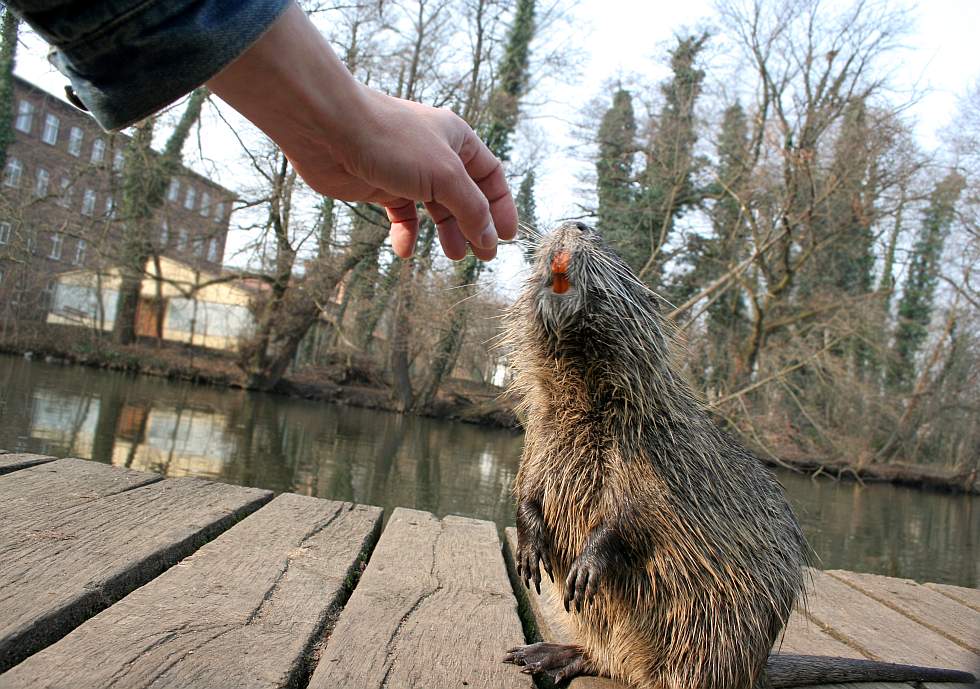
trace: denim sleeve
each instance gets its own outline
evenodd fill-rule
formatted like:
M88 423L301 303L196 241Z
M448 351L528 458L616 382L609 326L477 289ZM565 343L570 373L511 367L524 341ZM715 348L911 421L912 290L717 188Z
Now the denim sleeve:
M246 50L271 26L289 4L290 0L10 0L6 3L52 45L51 61L70 79L74 94L104 128L110 130L120 129L150 115L204 83Z

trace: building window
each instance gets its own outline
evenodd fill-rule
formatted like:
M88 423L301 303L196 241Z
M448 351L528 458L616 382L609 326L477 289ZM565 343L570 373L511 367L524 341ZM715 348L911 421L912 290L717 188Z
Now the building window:
M8 244L10 240L11 228L11 224L8 222L0 222L0 245L4 245Z
M60 183L60 191L59 204L64 207L70 207L72 202L73 190L70 179L66 177L62 177Z
M15 125L16 129L25 133L31 133L34 111L34 107L31 102L24 100L19 100L18 109Z
M38 197L43 197L47 195L50 181L49 173L44 168L38 168L36 173L35 194Z
M225 202L217 202L215 209L214 218L214 222L219 223L223 220L225 212Z
M179 232L177 244L177 250L182 252L186 251L188 243L188 233L186 229L181 229Z
M45 117L43 130L41 138L43 142L54 146L57 142L60 124L59 118L55 114L48 113Z
M103 139L100 138L93 141L90 163L97 164L104 162L105 152L106 145Z
M171 178L168 190L167 197L169 201L176 202L178 198L179 194L179 181L175 178Z
M210 194L206 191L202 193L200 209L199 213L203 217L208 217L210 213L211 199Z
M20 186L23 169L22 163L17 158L10 158L5 168L3 182L6 186L13 187L18 187Z
M218 262L218 243L217 238L211 238L209 242L208 255L208 260L211 262Z
M93 215L96 201L96 192L88 188L84 193L81 211L83 215L87 215L89 216Z
M27 253L30 255L34 255L36 248L36 238L34 229L29 229L25 232L27 243Z
M187 189L184 202L184 207L190 210L194 209L195 205L196 197L196 191L194 187L190 186Z
M63 235L59 233L53 233L52 238L51 251L48 258L55 260L60 260L62 255L63 243Z
M117 214L113 196L109 195L106 199L105 210L105 215L112 219L116 218Z
M74 265L80 265L84 263L86 255L87 247L87 242L83 239L79 239L76 246L76 250L74 260Z
M120 148L115 150L113 157L112 169L117 172L123 171L124 165L124 151Z
M199 258L203 258L205 253L205 241L203 237L199 237L194 239L194 248L193 252L195 256Z
M70 130L68 146L68 152L72 155L78 157L81 152L84 135L83 131L78 127L73 126Z
M169 239L169 227L168 223L166 219L164 219L161 224L160 239L160 247L166 247L168 243Z

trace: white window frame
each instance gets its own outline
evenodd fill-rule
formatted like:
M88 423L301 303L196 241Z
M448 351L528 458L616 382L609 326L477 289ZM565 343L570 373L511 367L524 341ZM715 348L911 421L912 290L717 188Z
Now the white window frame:
M67 151L72 155L76 157L80 156L84 139L84 131L80 128L76 126L72 126L70 130Z
M117 215L117 212L113 196L108 194L106 198L105 209L105 214L108 218L115 219Z
M201 202L199 212L202 217L207 217L210 215L211 197L209 191L203 191L201 197Z
M178 235L178 239L176 247L178 251L183 252L187 250L189 239L189 235L187 229L180 229Z
M113 171L118 172L122 171L124 167L125 163L125 159L124 152L121 148L116 148L114 152L113 159L112 167Z
M225 213L225 201L219 201L216 205L213 219L215 223L222 223Z
M71 206L73 197L74 187L68 177L62 177L60 182L59 197L58 201L59 205L68 208Z
M168 189L167 197L169 201L174 202L178 201L179 195L179 190L180 184L178 178L171 178Z
M8 222L0 222L0 245L4 245L9 244L10 240L12 224Z
M169 241L170 236L169 229L169 225L167 220L164 218L161 224L160 239L160 248L166 247Z
M218 242L217 238L213 237L209 240L208 252L207 257L210 262L215 263L218 261Z
M21 183L24 167L19 159L12 157L8 159L7 164L4 170L3 181L3 185L13 188L18 188Z
M48 258L54 260L61 260L63 249L64 237L61 233L55 232L51 236L51 250Z
M83 239L78 239L76 246L76 250L73 263L76 265L82 265L85 261L87 249L87 242Z
M188 210L194 210L196 203L196 189L192 186L188 186L185 195L184 204L184 208Z
M34 192L36 197L43 197L47 196L50 183L50 175L46 169L39 167L36 172L35 185Z
M81 211L82 215L93 216L97 199L97 195L95 191L91 189L86 189L83 196Z
M52 113L46 113L45 116L41 139L45 143L51 145L56 145L60 129L60 119Z
M93 141L90 159L91 164L99 164L105 161L106 142L102 138L98 138Z
M21 99L18 104L18 110L15 122L15 128L20 131L28 134L32 131L33 118L35 110L34 104L27 100Z

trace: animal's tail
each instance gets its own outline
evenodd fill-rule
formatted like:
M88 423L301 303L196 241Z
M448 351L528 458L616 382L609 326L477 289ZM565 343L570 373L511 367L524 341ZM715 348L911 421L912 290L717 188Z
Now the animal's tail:
M810 656L774 654L769 657L766 669L766 682L761 686L772 689L840 682L908 682L923 681L972 683L976 681L973 675L963 671L895 664L868 660L821 656Z

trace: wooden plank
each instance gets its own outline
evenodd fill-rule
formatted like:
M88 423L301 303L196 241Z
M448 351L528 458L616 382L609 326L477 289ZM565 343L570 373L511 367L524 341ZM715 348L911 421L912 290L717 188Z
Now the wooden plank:
M937 592L920 585L911 580L837 570L826 572L883 604L898 611L976 654L980 654L980 612L975 611Z
M38 528L42 525L60 520L63 514L82 505L162 480L161 476L152 473L115 468L109 465L87 460L68 458L17 471L0 479L0 532L7 530L21 531L25 528Z
M808 599L808 615L832 635L872 658L884 661L974 671L980 666L980 657L910 618L878 602L841 581L820 571L812 570L815 592Z
M29 658L0 678L5 689L58 687L93 688L112 687L216 687L227 686L261 688L300 686L310 670L310 650L350 593L349 586L374 543L381 526L382 509L283 494L163 574L82 625L55 644Z
M980 611L980 590L944 584L932 583L927 583L923 585L928 588L944 595L976 611Z
M42 464L55 461L57 459L49 456L34 454L13 454L0 451L0 475Z
M0 672L64 636L77 625L150 580L272 498L270 492L187 478L159 481L120 491L133 477L124 475L119 486L101 485L101 498L78 487L66 499L67 506L44 517L20 501L10 509L20 520L4 525L0 540ZM47 467L57 467L61 461L15 473L0 482L0 493L10 493L10 486L33 481L20 481L21 474L44 473ZM46 472L57 479L61 471ZM36 524L24 515L38 517Z
M396 508L362 577L333 630L309 685L311 689L332 689L480 687L533 689L532 678L501 662L506 649L522 642L524 638L502 556L495 526L489 522L451 516L441 520L428 513Z

